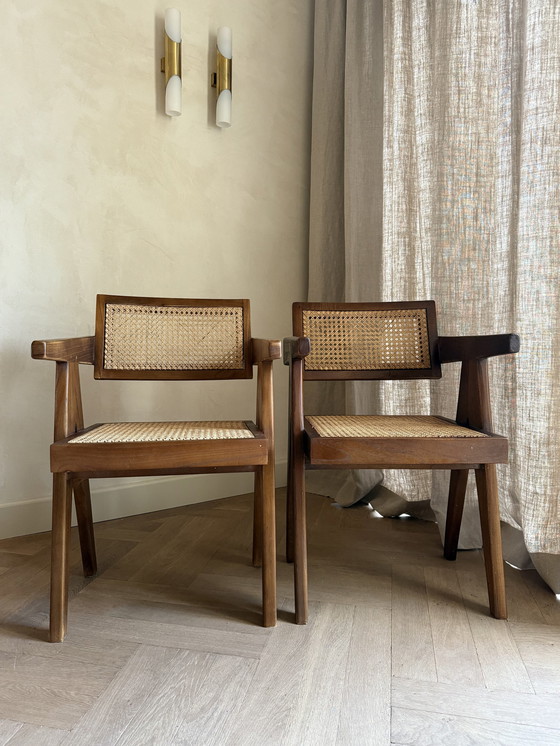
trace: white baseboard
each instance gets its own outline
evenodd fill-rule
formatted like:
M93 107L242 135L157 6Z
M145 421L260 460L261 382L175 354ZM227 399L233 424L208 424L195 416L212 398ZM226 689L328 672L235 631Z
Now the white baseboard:
M253 491L253 474L249 473L211 474L113 480L94 480L90 481L94 521L97 522L224 498ZM0 505L0 539L48 531L51 527L51 496L43 498ZM276 463L276 487L286 486L286 462Z

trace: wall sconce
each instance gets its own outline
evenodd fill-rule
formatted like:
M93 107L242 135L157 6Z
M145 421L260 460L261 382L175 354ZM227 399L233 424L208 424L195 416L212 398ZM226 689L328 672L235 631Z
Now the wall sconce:
M232 91L232 32L230 27L220 27L217 32L217 72L212 74L212 86L217 88L216 121L216 125L221 128L231 127Z
M165 101L165 114L174 117L182 114L182 89L181 66L181 15L178 9L168 7L165 11L165 30L164 35L165 55L161 60L161 70L165 75L166 84Z

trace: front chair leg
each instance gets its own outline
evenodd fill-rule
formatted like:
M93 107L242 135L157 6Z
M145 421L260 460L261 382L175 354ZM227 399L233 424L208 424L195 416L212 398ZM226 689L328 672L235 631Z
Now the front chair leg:
M93 576L97 571L97 564L94 533L89 480L75 480L73 483L73 488L77 519L82 560L83 569L85 577Z
M262 485L261 516L260 530L262 553L262 586L263 608L263 626L271 627L276 625L277 617L276 578L276 537L275 514L275 485L274 462L262 467L261 472Z
M503 559L500 522L496 468L495 464L486 464L475 470L484 554L490 609L491 614L498 619L507 619L507 613Z
M51 579L50 602L50 642L61 642L64 638L67 621L68 598L69 562L71 515L71 492L69 476L67 473L54 473L53 478L52 531L51 540Z
M305 469L303 458L296 456L293 461L292 478L293 500L294 569L295 601L296 624L306 624L308 619L308 594L306 507L305 480Z
M255 473L254 478L253 524L253 539L252 562L254 567L262 567L262 553L263 537L262 533L263 521L262 513L263 509L263 485L262 470L258 469Z
M286 502L286 560L289 564L294 562L294 498L292 457L289 454L288 461L287 483Z
M444 550L444 557L448 560L456 560L459 537L464 504L468 477L468 470L451 470L450 475L449 494L445 529Z

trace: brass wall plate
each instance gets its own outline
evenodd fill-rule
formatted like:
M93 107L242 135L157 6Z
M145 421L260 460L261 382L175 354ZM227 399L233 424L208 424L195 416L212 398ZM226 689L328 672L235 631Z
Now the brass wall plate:
M223 90L232 90L232 59L224 56L217 50L217 73L215 73L216 79L217 95L219 96Z
M182 64L181 51L181 43L173 41L167 34L164 34L165 52L165 56L161 58L161 72L166 75L166 84L172 76L176 75L182 78L181 71Z

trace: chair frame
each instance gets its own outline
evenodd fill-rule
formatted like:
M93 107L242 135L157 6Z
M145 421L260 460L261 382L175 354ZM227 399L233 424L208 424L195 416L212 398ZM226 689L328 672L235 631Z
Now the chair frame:
M507 439L492 432L492 426L487 359L493 356L516 353L519 349L519 336L511 334L453 337L437 336L434 301L420 301L401 303L293 303L294 336L284 339L284 363L290 367L288 480L286 546L287 562L294 562L294 578L296 624L306 624L308 616L307 553L305 487L305 469L392 469L450 469L450 483L443 556L450 561L456 558L469 469L475 470L490 611L498 620L507 618L496 470L496 463L507 463ZM403 439L394 449L395 439L341 438L319 437L304 416L303 383L307 380L335 380L437 378L440 365L453 362L462 363L456 418L456 424L484 433L488 438L455 438L442 450L442 438ZM431 368L422 370L329 371L305 370L305 360L311 350L311 340L303 335L302 314L303 310L367 310L412 308L426 308L430 341Z
M250 338L248 301L193 300L191 304L201 306L238 304L244 308L245 368L241 371L176 371L124 372L122 376L111 374L110 378L165 380L208 380L230 378L252 378L253 366L257 368L256 421L256 437L243 439L154 443L88 444L77 453L67 441L92 428L84 428L79 365L96 365L102 346L99 306L111 300L169 305L184 304L184 299L145 298L113 296L98 296L96 336L33 341L32 358L56 362L55 388L54 441L51 447L51 467L53 481L50 616L49 641L58 643L64 639L67 626L70 536L72 495L75 503L83 570L86 577L95 575L97 568L89 479L102 477L153 476L177 474L254 472L255 487L253 545L253 565L262 567L263 627L276 625L275 468L272 362L282 356L280 340Z

